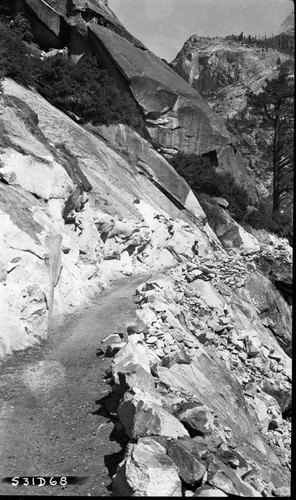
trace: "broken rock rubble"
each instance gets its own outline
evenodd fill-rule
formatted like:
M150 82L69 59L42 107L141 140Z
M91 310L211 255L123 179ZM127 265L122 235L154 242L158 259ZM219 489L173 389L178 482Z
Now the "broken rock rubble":
M281 397L278 388L285 388L287 396L291 388L291 374L284 352L279 348L278 352L261 341L256 330L239 328L232 306L219 292L214 280L219 273L219 267L213 259L206 264L199 265L198 256L194 263L181 263L166 274L152 277L137 288L135 298L138 304L137 317L134 324L127 327L123 333L111 338L112 344L120 345L120 350L115 354L112 369L115 390L119 392L121 399L117 412L126 434L132 440L114 478L112 491L118 495L145 496L157 491L157 495L183 496L209 496L209 492L216 492L219 497L233 494L241 496L276 496L287 483L285 472L278 474L279 482L267 480L264 474L260 472L260 462L255 478L250 473L254 465L246 452L245 458L239 453L231 455L240 444L233 441L232 428L220 424L220 416L216 414L202 401L197 400L181 383L177 390L168 379L159 376L160 370L170 370L175 366L185 367L197 362L204 349L216 352L240 385L245 397L245 406L257 430L271 446L276 455L274 467L288 472L290 468L290 422L282 417L283 406L288 411L289 399ZM165 465L161 474L164 490L158 488L159 466L162 461ZM151 465L150 456L153 450L157 449L157 464ZM246 272L251 273L254 266L245 266ZM267 381L276 390L267 389ZM200 288L196 285L202 281L204 285Z

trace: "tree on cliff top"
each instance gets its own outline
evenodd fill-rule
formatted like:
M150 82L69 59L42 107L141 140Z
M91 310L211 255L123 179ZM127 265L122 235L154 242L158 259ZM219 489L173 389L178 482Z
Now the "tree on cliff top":
M293 188L294 145L294 79L290 77L288 69L283 69L279 74L277 78L267 81L260 93L256 94L250 91L247 94L247 98L249 107L249 111L258 117L261 126L271 128L272 132L272 142L270 146L272 150L273 172L273 213L278 214L284 203L292 196Z

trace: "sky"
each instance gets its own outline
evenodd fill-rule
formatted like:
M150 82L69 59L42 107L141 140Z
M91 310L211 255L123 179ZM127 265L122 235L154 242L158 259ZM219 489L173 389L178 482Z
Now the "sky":
M109 0L109 6L114 12L124 26L149 49L158 56L164 58L169 62L174 59L186 40L193 34L201 36L225 36L229 34L239 34L242 30L245 35L265 35L277 34L281 23L293 9L293 0Z

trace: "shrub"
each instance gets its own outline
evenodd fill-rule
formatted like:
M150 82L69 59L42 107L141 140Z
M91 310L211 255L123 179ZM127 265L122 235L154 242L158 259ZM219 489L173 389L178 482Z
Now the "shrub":
M223 173L217 173L214 166L209 158L191 154L179 153L173 157L171 163L174 168L187 182L193 191L198 193L202 192L214 196L220 196L227 199L229 203L229 212L236 221L241 222L245 219L247 212L247 208L249 199L247 191L242 187L237 184L234 178L229 172Z
M89 122L95 125L102 124L125 123L136 128L140 126L142 122L142 118L134 101L130 95L122 91L117 87L116 80L109 75L107 70L101 68L98 63L96 58L89 57L76 65L65 59L61 58L55 58L49 59L38 65L37 78L41 87L41 91L46 92L55 106L72 112L82 118L82 123Z
M24 41L29 43L33 41L33 36L31 28L31 25L28 19L21 14L19 12L10 23L10 28Z
M15 81L24 85L31 85L33 82L33 66L31 58L27 53L26 47L22 40L22 36L18 32L11 29L7 23L0 21L0 76L1 78L5 76L14 79Z
M143 120L140 112L134 100L130 94L119 89L114 78L109 75L107 71L100 67L96 58L87 58L75 65L67 59L59 58L53 58L42 61L30 56L25 42L33 41L29 22L22 15L18 15L9 23L4 20L0 21L0 79L5 76L13 79L17 82L26 86L38 83L40 91L46 98L50 98L54 105L66 111L70 111L81 118L82 123L90 122L95 125L104 124L125 123L141 132Z

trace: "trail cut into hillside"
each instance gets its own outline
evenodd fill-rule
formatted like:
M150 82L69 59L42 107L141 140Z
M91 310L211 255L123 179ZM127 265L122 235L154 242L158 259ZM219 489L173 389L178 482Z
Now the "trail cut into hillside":
M1 388L0 477L31 476L75 476L85 479L81 483L67 486L27 486L13 487L10 482L2 483L0 487L1 494L8 495L109 496L110 474L114 473L121 456L121 447L114 437L114 425L98 401L110 391L107 374L110 363L108 358L100 358L96 354L100 341L118 327L131 319L134 308L132 295L135 288L144 278L134 277L117 281L110 290L104 292L81 312L77 312L61 324L54 327L46 343L17 354L2 364L0 379Z

